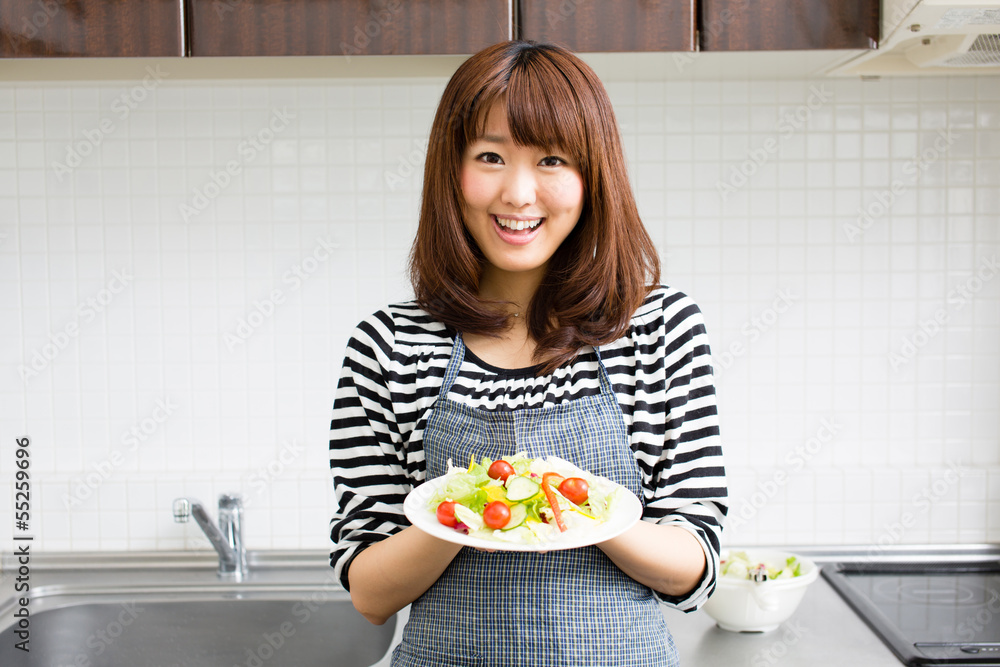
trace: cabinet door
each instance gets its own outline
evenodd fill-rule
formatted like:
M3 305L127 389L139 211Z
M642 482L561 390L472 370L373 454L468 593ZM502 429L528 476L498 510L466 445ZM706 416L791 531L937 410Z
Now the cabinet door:
M189 32L192 56L362 55L403 54L471 54L489 45L509 38L512 26L508 0L190 0Z
M612 2L605 0L520 0L519 37L531 40L557 43L579 52L691 51L695 49L695 15L694 0L624 0Z
M148 57L185 55L181 27L181 0L0 0L0 57Z
M879 0L699 0L699 30L701 49L705 51L725 51L839 49L861 49L876 48L879 35Z

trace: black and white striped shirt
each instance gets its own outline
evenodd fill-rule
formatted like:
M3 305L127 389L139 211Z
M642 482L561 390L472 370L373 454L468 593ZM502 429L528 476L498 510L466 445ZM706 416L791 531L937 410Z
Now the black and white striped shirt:
M667 286L655 289L632 318L628 334L599 350L622 411L632 450L641 472L644 491L644 520L681 526L696 535L705 550L708 564L704 578L690 594L677 598L659 596L664 602L688 611L702 605L715 584L722 522L728 505L709 345L701 311L688 296ZM411 489L426 479L422 437L454 346L453 332L411 302L392 305L363 320L349 341L334 404L330 445L331 463L337 506L331 525L331 565L346 588L348 564L360 549L410 525L403 513L403 500ZM468 351L448 397L480 410L508 410L549 406L600 393L599 364L593 348L586 348L572 361L549 374L536 377L533 368L506 371L487 364Z

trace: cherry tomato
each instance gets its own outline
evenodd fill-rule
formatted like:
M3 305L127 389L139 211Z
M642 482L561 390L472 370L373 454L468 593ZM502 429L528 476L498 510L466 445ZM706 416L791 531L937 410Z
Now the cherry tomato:
M483 515L483 519L486 526L492 529L501 529L509 522L511 515L509 507L503 501L493 501L486 505Z
M564 481L558 485L559 492L567 499L577 505L581 505L587 502L589 491L589 486L585 480L575 477L564 479Z
M490 466L488 470L488 476L494 479L499 479L505 482L507 478L515 473L513 466L504 460L495 460Z
M458 523L454 513L455 501L444 501L438 505L436 512L437 519L441 524L454 529Z

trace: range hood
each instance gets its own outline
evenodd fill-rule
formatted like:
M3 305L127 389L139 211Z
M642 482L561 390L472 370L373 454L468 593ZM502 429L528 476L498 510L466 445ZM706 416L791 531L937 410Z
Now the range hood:
M855 57L834 67L827 73L832 76L1000 74L1000 3L996 0L884 0L882 8L882 38L878 49Z

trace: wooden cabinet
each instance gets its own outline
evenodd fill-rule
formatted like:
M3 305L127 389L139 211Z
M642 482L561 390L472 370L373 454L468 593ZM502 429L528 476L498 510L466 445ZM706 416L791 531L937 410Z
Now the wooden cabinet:
M720 51L848 49L876 48L879 35L879 0L615 0L520 0L517 35L525 39L556 42L580 52L694 51L696 40L701 51Z
M0 57L148 57L185 55L181 26L181 7L183 0L0 0Z
M519 36L524 39L557 43L579 52L689 51L695 48L695 0L631 0L611 2L607 0L520 0Z
M699 0L699 34L701 51L805 50L826 49L871 49L877 47L879 36L879 0Z
M736 51L876 48L879 32L879 0L0 0L0 57L55 57L260 56L331 56L435 54L469 54L512 36L561 44L577 52L686 51Z
M190 0L189 25L190 56L374 55L397 54L471 54L491 44L510 38L512 23L509 0Z

